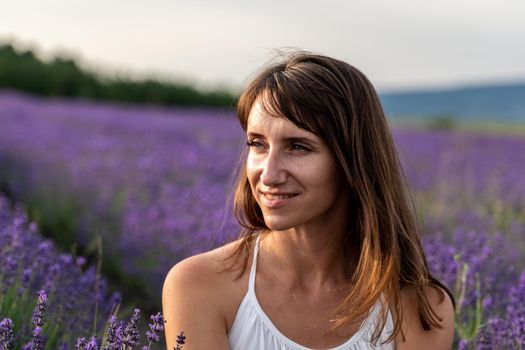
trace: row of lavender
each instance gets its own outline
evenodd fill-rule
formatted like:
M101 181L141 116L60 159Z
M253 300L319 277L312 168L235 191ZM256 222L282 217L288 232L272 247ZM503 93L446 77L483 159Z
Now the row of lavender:
M6 191L30 204L31 216L52 223L43 227L61 227L61 238L70 246L73 242L89 247L96 235L103 236L105 254L118 264L117 268L129 278L139 275L146 294L144 299L159 300L162 279L169 267L186 256L211 247L225 240L235 229L228 217L224 229L219 229L224 218L224 196L241 135L230 115L220 115L216 112L195 111L103 105L87 103L51 102L12 95L1 95L0 100L0 119L2 123L0 134L0 166L7 170L3 174Z
M34 216L41 219L55 215L73 215L75 226L73 241L88 245L93 238L93 226L105 239L105 253L116 257L125 275L140 277L153 300L159 300L162 280L168 268L185 256L208 249L235 235L236 227L224 207L225 196L242 142L242 133L231 114L208 111L167 109L42 100L4 93L0 98L0 168L0 182L13 196L38 203L33 208ZM523 292L524 244L521 239L525 220L525 182L521 176L525 167L525 139L450 133L396 131L395 135L407 175L414 191L417 206L421 209L426 236L425 244L432 268L458 294L458 339L462 337L461 347L483 348L488 339L501 346L508 335L515 342L523 341L523 302L519 298ZM61 213L45 212L63 206Z
M110 294L105 281L96 271L94 266L88 267L84 258L58 252L51 241L44 239L39 233L35 223L29 221L21 206L17 204L13 209L5 197L0 195L0 294L0 350L21 349L41 350L46 349L70 349L74 347L78 350L115 349L134 348L140 344L139 323L140 313L136 308L128 324L118 320L116 316L120 305L120 295L116 293ZM151 349L151 344L160 341L159 333L163 331L164 323L160 313L151 317L150 329L147 333L147 344L142 349Z

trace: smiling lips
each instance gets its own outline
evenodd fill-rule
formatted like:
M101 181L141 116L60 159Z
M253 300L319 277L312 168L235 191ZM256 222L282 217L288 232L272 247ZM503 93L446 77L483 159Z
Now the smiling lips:
M273 209L281 207L285 205L290 202L292 198L298 195L296 192L296 194L292 193L270 193L260 192L262 195L262 200L265 206L271 209Z

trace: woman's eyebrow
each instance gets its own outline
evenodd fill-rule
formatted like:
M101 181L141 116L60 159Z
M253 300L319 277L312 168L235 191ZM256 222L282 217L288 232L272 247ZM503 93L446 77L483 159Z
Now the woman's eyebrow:
M263 137L263 135L258 133L252 132L247 132L246 136L247 134L247 136L258 137Z
M285 141L292 143L304 143L313 145L317 145L317 143L315 141L308 138L302 137L287 137L289 138L284 138Z
M305 143L309 143L315 145L317 144L316 141L309 138L303 137L286 137L282 138L283 141L292 143L294 142ZM246 137L260 137L264 138L264 135L258 133L252 132L248 132Z

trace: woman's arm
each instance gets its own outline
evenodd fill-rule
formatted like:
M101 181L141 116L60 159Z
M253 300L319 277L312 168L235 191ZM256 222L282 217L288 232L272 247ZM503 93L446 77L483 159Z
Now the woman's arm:
M220 303L217 283L218 279L211 266L211 260L205 253L184 260L175 265L168 273L164 283L162 295L163 313L166 321L165 328L166 341L168 350L173 350L176 345L177 335L183 331L187 342L183 345L182 350L206 350L210 349L229 350L229 345L226 330L224 316L221 312Z
M405 336L404 342L400 333L396 340L396 350L416 350L420 349L437 350L451 350L454 334L454 311L452 302L449 295L443 291L439 292L434 288L428 288L428 297L432 308L435 312L443 321L441 322L442 328L433 328L429 330L424 330L421 324L419 317L416 294L414 288L410 287L406 287L401 290L401 301L403 312L402 330Z

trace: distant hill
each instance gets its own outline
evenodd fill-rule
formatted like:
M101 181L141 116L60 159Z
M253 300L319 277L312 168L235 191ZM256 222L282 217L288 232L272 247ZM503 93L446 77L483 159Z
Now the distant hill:
M432 117L447 117L464 120L472 120L525 122L525 82L516 84L506 84L475 86L451 89L410 91L384 93L380 94L383 106L388 116L394 119L399 118L409 118L420 119Z

